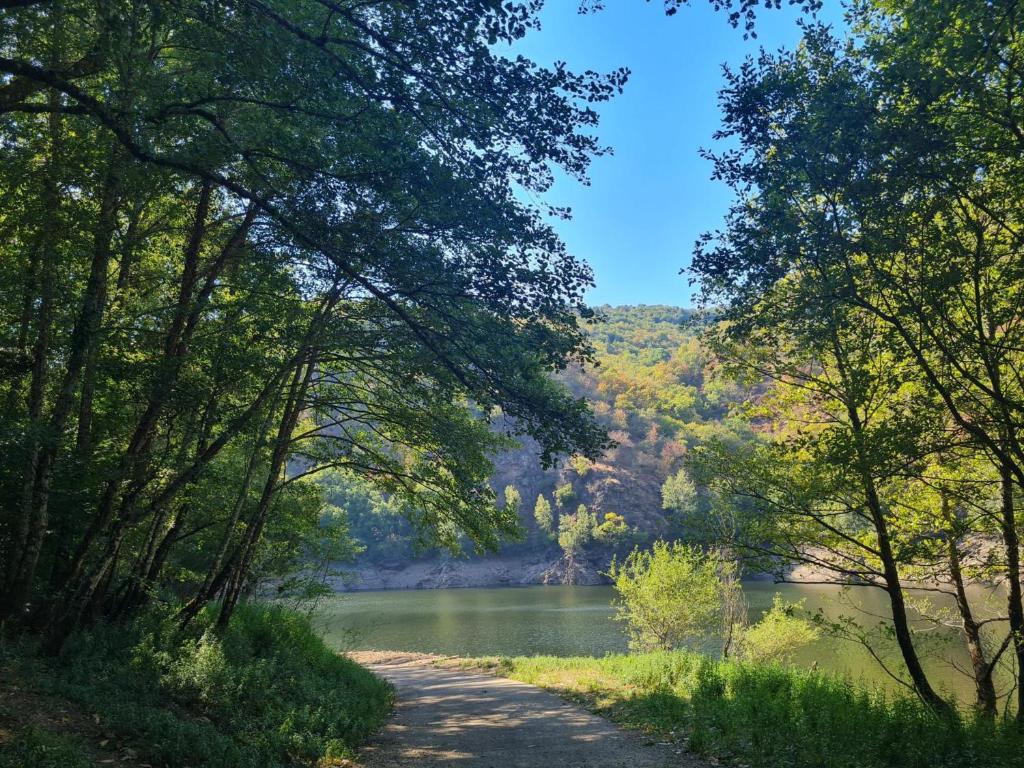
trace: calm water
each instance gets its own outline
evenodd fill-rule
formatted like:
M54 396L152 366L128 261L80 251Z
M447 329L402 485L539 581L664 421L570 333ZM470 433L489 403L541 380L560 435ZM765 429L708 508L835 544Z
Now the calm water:
M600 655L628 650L623 624L613 620L612 587L538 586L520 588L424 590L350 593L338 595L321 604L317 620L330 644L339 649L389 649L472 656L491 655ZM807 611L823 610L828 616L850 615L864 626L878 625L878 617L886 614L887 598L880 590L863 588L845 591L822 585L780 585L752 581L743 585L753 622L769 607L776 591L792 602L803 600ZM799 655L797 664L837 671L864 685L895 685L857 643L831 638L822 638ZM936 686L965 698L972 697L972 685L953 665L968 666L967 656L954 630L920 627L926 666ZM883 640L883 657L899 665L894 645ZM991 611L998 610L999 596L993 594ZM980 604L986 593L976 592Z

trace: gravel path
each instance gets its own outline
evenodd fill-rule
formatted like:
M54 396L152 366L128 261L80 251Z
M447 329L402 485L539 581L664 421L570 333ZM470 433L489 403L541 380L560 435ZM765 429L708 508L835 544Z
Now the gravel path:
M393 718L378 736L365 748L362 758L370 768L434 767L447 766L462 768L627 768L702 768L706 765L670 744L657 743L637 732L627 731L538 688L511 680L433 665L431 658L415 655L355 654L351 656L395 684L399 701Z

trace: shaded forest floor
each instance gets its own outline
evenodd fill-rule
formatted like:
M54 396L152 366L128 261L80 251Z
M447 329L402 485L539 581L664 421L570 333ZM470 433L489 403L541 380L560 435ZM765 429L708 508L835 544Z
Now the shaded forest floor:
M126 768L142 768L146 764L138 758L138 749L107 727L98 713L92 713L64 697L42 693L22 677L17 668L9 660L0 667L0 765L5 768L26 767L83 768L96 765L122 766Z

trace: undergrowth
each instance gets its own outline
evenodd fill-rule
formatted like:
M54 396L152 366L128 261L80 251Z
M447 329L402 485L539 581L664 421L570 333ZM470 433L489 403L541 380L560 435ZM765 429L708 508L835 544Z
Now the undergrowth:
M27 640L6 643L0 663L16 670L20 683L41 694L65 699L121 739L129 741L143 762L172 767L266 768L307 765L351 757L356 749L383 721L394 700L391 686L364 668L328 649L303 616L279 607L253 604L239 606L228 629L219 637L211 629L213 613L200 617L194 630L183 637L170 617L150 616L128 625L100 625L71 639L57 660L42 659ZM0 764L77 765L68 758L68 745L33 728L25 728L0 748Z
M482 659L471 662L512 678L560 692L621 723L678 739L693 751L738 766L760 768L1014 768L1024 765L1024 739L1014 723L985 720L963 710L948 719L936 716L914 697L863 689L834 675L779 666L720 661L684 651L585 658L531 657Z

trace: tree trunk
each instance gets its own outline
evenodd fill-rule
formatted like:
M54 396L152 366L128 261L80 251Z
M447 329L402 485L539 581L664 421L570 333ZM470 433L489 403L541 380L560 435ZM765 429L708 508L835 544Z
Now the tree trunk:
M1020 544L1015 521L1014 494L1014 480L1011 469L1003 462L1000 466L1001 503L1000 523L1007 561L1007 612L1018 674L1024 675L1024 605L1022 598L1020 554ZM1015 715L1018 723L1024 725L1024 685L1019 683L1016 690L1017 700L1017 709Z
M997 710L997 697L993 677L995 662L989 663L986 659L980 628L973 615L973 611L967 596L962 571L960 554L955 536L951 534L947 540L947 554L950 573L956 595L956 602L963 624L965 639L972 666L976 691L976 706L978 711L987 717L995 717ZM942 501L944 507L948 507L948 500L944 497Z
M284 471L289 453L290 439L305 404L305 399L315 368L315 357L311 354L295 368L287 400L283 410L267 476L262 493L241 550L241 554L228 585L217 622L218 631L225 629L241 595L243 587L258 546Z
M251 486L253 476L258 465L262 446L262 436L269 427L269 419L275 409L271 405L267 418L256 435L240 488L228 520L219 546L209 567L203 584L192 598L179 612L180 627L185 628L205 605L210 602L223 585L226 574L224 567L226 557L234 538L237 525Z
M208 181L201 187L183 264L174 316L166 334L161 369L151 387L148 402L135 427L132 437L117 469L104 488L95 514L72 559L69 578L74 579L81 573L86 555L96 540L110 525L116 516L118 497L126 480L132 478L120 504L121 509L131 509L145 486L148 464L145 460L151 445L154 429L181 371L193 333L220 274L230 258L244 243L257 211L252 205L248 208L242 222L229 239L210 268L200 289L196 292L199 274L199 257L211 200L212 188Z

